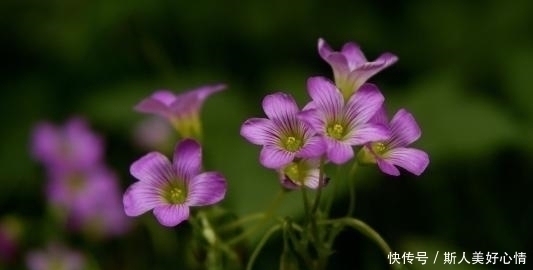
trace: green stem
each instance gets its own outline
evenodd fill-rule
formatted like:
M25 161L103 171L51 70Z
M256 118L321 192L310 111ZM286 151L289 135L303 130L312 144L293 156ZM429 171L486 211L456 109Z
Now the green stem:
M212 269L217 269L221 264L222 258L219 252L220 251L228 256L227 257L234 261L238 261L239 259L237 254L231 249L229 245L224 244L219 238L208 219L204 212L200 210L197 212L196 216L192 215L190 218L190 223L194 230L198 231L208 243L209 245L208 249L207 268Z
M317 194L314 201L313 205L311 209L311 215L315 215L317 210L318 210L320 202L322 191L323 188L325 183L324 182L324 170L323 166L324 162L323 163L323 158L320 159L319 168L319 182Z
M355 209L355 196L356 198L355 191L355 179L352 179L358 166L358 162L356 160L353 165L350 169L348 176L348 180L349 188L348 186L349 192L349 205L348 210L346 215L347 217L351 217L352 216Z
M269 230L266 233L260 241L254 250L250 257L249 261L247 265L246 270L252 270L253 265L262 248L266 243L271 236L278 230L282 227L279 224L274 226Z
M330 216L329 213L333 204L335 196L338 192L339 184L339 180L341 173L341 166L337 166L336 175L334 179L332 179L333 183L333 191L331 195L328 199L325 210L325 212L328 217Z
M306 219L309 221L311 217L310 216L310 209L309 200L307 192L306 187L302 186L301 189L302 196L303 200L305 215L306 215Z
M234 229L239 226L248 222L258 219L260 219L265 217L265 213L254 213L256 214L252 214L242 217L241 218L223 226L218 230L221 232L227 231L233 229Z
M391 248L383 238L372 228L368 225L362 221L354 218L347 217L343 218L331 220L327 220L319 223L325 225L330 225L341 224L352 228L357 230L374 241L380 248L385 255L386 256L392 252Z
M263 217L262 222L257 223L257 224L249 229L238 236L228 241L228 245L232 245L241 241L260 228L267 222L268 222L281 202L283 197L283 195L286 193L282 190L280 190L273 201L271 203Z

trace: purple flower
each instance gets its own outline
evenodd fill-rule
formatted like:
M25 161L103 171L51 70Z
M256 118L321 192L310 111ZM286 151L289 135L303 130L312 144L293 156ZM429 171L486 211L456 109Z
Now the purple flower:
M204 102L209 96L226 88L223 84L203 86L180 94L175 94L167 90L163 90L157 91L147 98L143 100L135 106L135 110L140 112L154 114L168 119L180 134L181 136L197 138L201 135L200 112L202 106Z
M86 259L81 253L76 251L70 250L58 244L51 244L44 250L34 251L27 254L26 260L26 264L29 270L51 270L55 269L72 270L79 270L86 269L87 265Z
M322 175L322 181L319 181L320 173L320 159L315 158L313 159L297 159L285 166L279 170L280 179L282 186L288 189L297 189L303 186L305 186L312 189L316 189L320 187L325 185L330 180L324 175Z
M395 114L392 120L388 124L387 116L384 108L381 108L371 121L377 123L387 126L390 130L390 136L384 140L368 143L361 151L359 155L361 161L368 163L377 163L381 171L387 174L395 176L401 175L399 171L395 166L401 167L418 176L425 170L429 163L429 157L424 151L417 149L407 147L421 136L421 131L412 114L402 108Z
M352 146L361 145L373 141L383 140L388 137L388 131L384 126L368 122L381 106L385 99L375 85L369 84L363 85L360 90L350 97L350 99L345 103L342 95L332 83L323 77L310 77L307 84L309 94L313 100L304 109L300 114L301 118L311 124L318 133L323 136L327 145L327 158L332 162L336 164L343 164L352 158L354 154Z
M34 131L32 141L32 148L33 156L44 164L49 178L46 184L46 194L49 202L67 222L72 230L88 230L92 233L97 232L101 236L121 233L127 229L128 221L121 208L120 193L116 176L103 163L103 156L104 150L102 138L90 130L86 122L79 118L73 118L59 128L49 123L42 123L37 125Z
M54 170L50 172L50 178L47 184L46 189L47 198L55 209L62 212L66 219L70 229L75 230L82 230L94 236L100 236L117 235L125 232L129 227L129 223L121 207L120 192L116 175L104 166L99 166L86 170Z
M384 53L375 60L369 63L357 44L352 42L344 44L341 51L333 51L323 38L318 39L318 51L321 57L332 67L336 85L342 92L346 100L365 83L370 78L380 71L393 64L398 60L397 56L390 53Z
M152 209L157 219L162 225L172 227L189 218L189 206L203 206L215 204L222 200L225 196L226 190L226 180L219 172L201 172L201 146L195 141L191 139L185 139L176 146L172 163L163 155L157 152L152 152L144 156L132 164L130 168L130 173L139 180L128 188L123 197L124 211L129 216L138 216Z
M254 144L263 146L260 155L260 163L267 168L278 169L283 167L293 161L294 158L312 158L321 156L325 150L325 145L322 139L318 137L312 127L297 117L299 109L294 99L290 95L279 92L266 96L263 100L263 109L268 118L252 118L245 121L241 127L240 134L249 141Z
M59 127L47 122L40 123L34 128L32 139L32 153L35 159L39 160L48 167L63 168L78 168L82 169L91 167L95 164L99 163L103 153L103 144L102 139L91 130L83 119L79 118L71 118L64 126Z

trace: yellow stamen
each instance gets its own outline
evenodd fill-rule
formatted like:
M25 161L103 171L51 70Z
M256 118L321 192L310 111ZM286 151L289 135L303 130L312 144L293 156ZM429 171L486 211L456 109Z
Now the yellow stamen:
M341 124L335 123L337 124L332 125L327 128L327 134L331 137L338 140L343 138L345 134L344 133L344 128Z
M371 147L373 152L378 155L381 155L386 152L387 148L385 144L381 142L375 142L377 143L372 143Z
M291 152L294 152L300 149L302 145L301 140L300 140L293 136L289 136L284 140L283 145L285 149Z

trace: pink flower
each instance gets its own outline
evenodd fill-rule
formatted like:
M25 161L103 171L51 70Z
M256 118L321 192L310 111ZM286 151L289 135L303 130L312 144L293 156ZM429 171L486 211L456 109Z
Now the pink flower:
M195 141L191 139L185 139L177 145L172 163L163 155L157 152L151 152L133 163L130 168L130 173L139 180L127 189L123 197L124 210L128 216L138 216L152 209L155 216L162 225L170 227L175 226L189 218L189 207L212 205L219 202L226 196L226 179L219 172L201 172L201 165L202 161L201 146Z
M320 55L333 69L335 84L342 92L345 99L347 99L355 92L370 78L382 70L393 64L398 60L397 56L390 53L385 53L379 56L376 60L369 62L364 55L357 44L352 42L347 43L342 47L341 51L333 51L323 38L318 39L318 51Z
M360 156L361 161L369 163L376 163L382 172L391 175L396 176L400 175L400 171L395 166L401 167L418 176L423 173L429 163L429 158L426 152L415 148L409 148L408 146L420 138L421 131L412 114L401 108L395 115L389 124L387 118L384 107L373 117L372 122L385 125L390 129L390 134L386 139L369 143L362 149Z

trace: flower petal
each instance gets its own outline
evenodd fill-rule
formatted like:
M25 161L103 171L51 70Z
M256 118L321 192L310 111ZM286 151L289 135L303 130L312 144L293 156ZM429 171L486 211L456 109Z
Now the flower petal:
M323 38L319 38L318 41L317 46L319 54L325 61L329 55L334 52L332 48L329 45Z
M192 139L184 139L177 145L175 151L174 150L173 164L177 177L183 180L187 181L191 179L199 173L200 173L202 164L202 151L201 147L199 143Z
M317 168L312 168L314 169L309 169L307 172L307 174L304 180L304 185L312 189L317 189L320 185L319 177L320 173L320 170Z
M291 190L299 189L301 187L294 182L286 175L282 172L279 173L280 180L280 184L285 188Z
M221 84L216 84L214 85L206 85L183 93L177 96L170 106L175 115L196 113L199 112L204 103L207 98L213 94L221 91L225 89L227 85Z
M44 123L37 124L32 133L32 153L34 158L44 163L48 163L55 160L58 155L58 151L60 148L59 132L55 126L46 122L42 122Z
M245 121L241 127L240 134L251 143L258 145L273 144L277 139L276 131L271 120L263 118L252 118Z
M353 42L350 42L345 44L342 48L341 52L345 57L347 61L350 70L353 70L359 66L367 62L367 60L360 48L357 44Z
M168 107L169 106L177 99L177 95L176 95L172 92L168 90L161 90L154 92L151 96L151 98L162 103L163 104Z
M427 167L429 163L429 158L427 154L423 151L418 149L412 148L395 148L387 152L384 157L387 161L397 166L399 166L414 174L418 176L422 174Z
M198 99L203 100L204 100L210 96L227 88L228 87L224 84L219 83L219 84L208 85L198 88L194 90L196 92Z
M307 106L305 107L310 107L312 108L308 109L302 111L298 113L297 118L311 126L314 131L315 132L319 134L325 134L325 127L326 125L323 113L323 112L317 109L313 106Z
M334 73L336 78L339 76L344 76L350 72L348 61L345 56L340 52L333 51L327 42L323 39L319 37L318 44L318 50L319 54L323 60L327 62L331 67Z
M317 76L319 77L312 77L308 79L307 84L308 91L317 109L323 111L323 112L328 120L334 119L339 116L342 110L344 104L344 100L342 95L335 85L325 78Z
M331 139L327 139L328 141L328 147L327 156L329 160L333 163L338 165L343 164L349 160L354 156L354 152L351 146L351 145Z
M421 131L412 114L404 109L400 109L394 116L390 123L391 133L391 139L389 144L391 148L404 147L416 141L421 135Z
M305 144L302 149L299 150L296 154L297 157L306 158L313 158L322 156L325 152L327 148L327 146L324 140L321 136L311 136L313 137L306 138L306 140Z
M383 172L389 175L395 176L399 176L400 174L400 172L393 164L386 160L378 158L377 161L378 166L382 172Z
M175 173L174 172L171 164L167 157L157 152L150 152L133 163L130 167L130 174L139 180L146 182L158 187L162 186L166 181L175 177Z
M346 105L346 116L349 121L352 127L366 123L372 118L381 107L384 101L384 97L376 86L372 84L365 84L353 95L351 96Z
M227 184L225 178L220 173L216 172L205 172L194 177L189 183L188 187L187 204L191 206L202 206L209 205L217 203L222 200L225 196L227 188Z
M398 60L398 57L393 54L389 53L384 53L378 57L375 61L371 62L364 63L358 66L353 70L352 70L350 76L349 74L350 79L353 83L354 89L358 89L359 86L363 85L366 81L379 72L393 64Z
M366 123L356 127L346 138L345 142L351 145L360 145L368 143L368 142L381 141L387 140L390 136L389 129L382 125L370 123Z
M169 91L164 90L158 91L153 94L149 97L144 99L135 106L134 109L139 112L148 113L152 113L164 117L170 117L171 115L169 108L170 104L176 99L174 94Z
M65 126L65 131L66 141L64 142L67 146L69 150L68 159L75 164L74 165L83 168L92 167L99 163L102 157L103 151L103 143L102 138L95 134L90 128L87 122L80 118L71 118Z
M161 224L168 227L172 227L177 225L189 218L189 206L181 204L177 204L173 205L164 205L154 208L154 214L159 222Z
M262 148L260 155L260 163L267 168L274 169L278 169L286 165L291 162L294 158L295 154L291 152L286 151L274 145L267 145Z
M373 123L383 125L388 127L389 125L389 123L387 114L386 109L384 105L383 104L380 108L369 121L371 123Z
M137 216L142 214L162 204L161 197L157 188L153 186L148 183L142 182L136 182L129 187L124 194L123 198L124 210L127 216Z
M299 111L298 107L295 101L291 95L282 92L278 92L273 94L267 95L263 100L262 105L265 113L269 119L276 120L282 120L282 121L286 119L290 116L296 115Z

